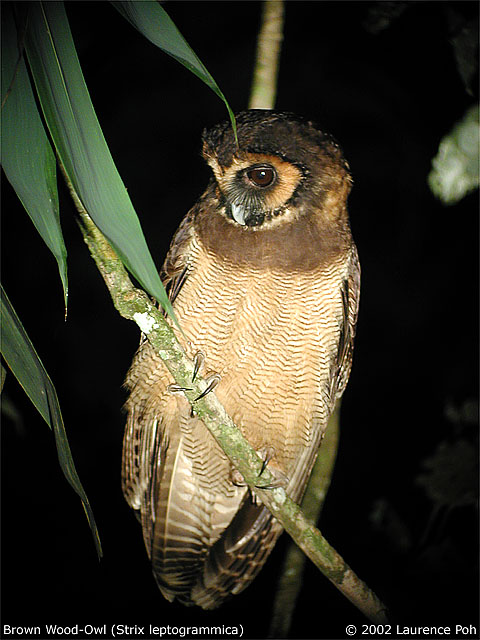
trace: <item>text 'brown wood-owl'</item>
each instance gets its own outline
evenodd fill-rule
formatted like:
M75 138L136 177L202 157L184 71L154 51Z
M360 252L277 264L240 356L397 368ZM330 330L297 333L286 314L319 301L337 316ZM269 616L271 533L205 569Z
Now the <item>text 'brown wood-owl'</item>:
M347 201L352 179L338 144L328 135L293 114L252 109L237 115L238 148L229 123L220 124L203 135L203 154L214 174L206 190L181 223L164 264L162 277L187 341L183 341L188 354L204 353L206 367L221 377L214 391L246 438L264 459L295 502L301 499L331 413L349 378L359 297L360 267L348 220ZM203 423L193 415L184 394L170 392L171 376L148 342L141 344L125 381L129 392L123 456L123 491L130 506L137 511L142 524L144 538L157 583L165 598L210 609L219 606L229 595L241 592L258 573L283 529L264 506L256 503Z

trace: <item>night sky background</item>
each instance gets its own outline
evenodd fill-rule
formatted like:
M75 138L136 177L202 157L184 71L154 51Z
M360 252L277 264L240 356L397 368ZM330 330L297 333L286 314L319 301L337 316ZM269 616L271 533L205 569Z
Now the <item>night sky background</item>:
M476 499L478 423L478 191L447 208L428 189L427 177L440 140L478 98L478 81L474 79L468 91L458 69L451 39L468 21L479 19L477 2L298 2L288 2L276 107L311 117L340 141L356 181L349 202L352 229L362 264L362 295L353 369L343 402L342 431L336 468L320 523L324 536L389 607L394 623L409 625L478 625L478 504ZM2 426L2 624L17 625L67 624L192 625L243 624L245 638L263 638L267 635L275 583L288 539L284 534L258 579L243 593L212 613L167 602L155 587L138 523L120 493L120 464L124 421L122 381L139 341L139 329L116 314L107 291L81 237L68 194L60 183L61 219L69 257L70 296L67 323L63 317L63 294L55 263L5 179L2 192L2 282L57 389L76 466L95 513L105 554L99 563L81 504L59 470L53 436L10 373L4 387ZM204 84L140 35L106 2L67 2L67 11L86 81L109 147L138 214L156 265L160 268L176 227L206 186L210 171L199 156L201 130L227 118L225 106ZM167 2L165 8L222 89L235 112L247 107L261 5L256 2ZM367 623L360 613L309 563L291 631L292 638L345 638L345 625ZM378 13L394 5L399 16L382 24Z

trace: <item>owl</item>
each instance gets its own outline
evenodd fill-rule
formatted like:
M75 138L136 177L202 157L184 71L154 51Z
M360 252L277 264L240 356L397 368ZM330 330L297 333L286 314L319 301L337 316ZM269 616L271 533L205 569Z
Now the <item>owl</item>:
M215 372L220 379L214 391L234 421L294 502L301 500L331 413L349 378L359 299L360 267L348 220L347 201L352 182L348 166L336 141L309 122L289 113L251 109L236 115L238 144L228 121L203 133L203 156L214 173L205 191L181 223L173 239L161 276L184 334L179 338L191 358L204 356L204 373ZM137 513L156 581L165 598L211 610L247 587L260 571L283 529L276 519L257 501L202 422L198 419L182 393L173 392L171 375L146 340L136 353L125 382L129 393L123 451L122 487L127 502Z

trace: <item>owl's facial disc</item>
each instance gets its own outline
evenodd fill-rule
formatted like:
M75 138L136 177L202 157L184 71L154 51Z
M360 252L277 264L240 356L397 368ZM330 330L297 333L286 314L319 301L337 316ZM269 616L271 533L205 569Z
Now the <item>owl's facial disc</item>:
M303 177L301 170L296 166L276 156L265 154L243 153L240 157L236 157L229 167L222 167L213 159L209 160L225 201L224 214L238 224L248 227L258 227L266 221L270 221L278 216L285 210L285 206L296 190Z

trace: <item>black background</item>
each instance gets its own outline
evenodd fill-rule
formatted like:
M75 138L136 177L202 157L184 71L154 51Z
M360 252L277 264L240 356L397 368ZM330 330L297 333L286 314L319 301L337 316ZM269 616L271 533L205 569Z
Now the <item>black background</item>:
M372 13L379 5L369 2L289 2L276 107L310 116L340 141L356 181L350 200L351 224L362 262L362 297L353 370L343 403L342 432L338 461L320 525L323 534L352 567L389 606L395 623L410 625L478 625L478 516L476 503L461 499L471 477L468 462L456 453L459 440L476 449L477 413L478 193L446 208L431 195L426 179L441 139L476 99L467 92L458 71L449 38L453 18L468 19L478 14L477 2L408 2L400 16L382 31L372 32ZM94 510L106 555L98 562L80 502L64 479L58 466L53 437L10 374L5 384L2 429L2 494L3 624L243 625L245 637L263 638L267 634L275 583L287 540L284 534L259 577L246 591L212 613L165 602L153 581L137 520L124 502L120 488L120 463L124 416L122 381L138 342L138 328L118 316L80 235L66 190L60 186L62 225L69 254L70 297L67 323L63 319L63 297L55 262L4 179L2 280L56 387L77 469ZM160 267L175 228L205 187L210 172L199 156L201 129L226 118L226 108L205 85L136 32L107 2L67 2L67 11L86 81L109 147L139 216L155 263ZM260 9L258 2L170 2L165 8L214 77L236 112L247 107ZM313 566L309 565L290 637L344 638L346 625L367 621ZM422 466L443 441L447 454L437 473L453 494L433 502L416 479L427 470Z

